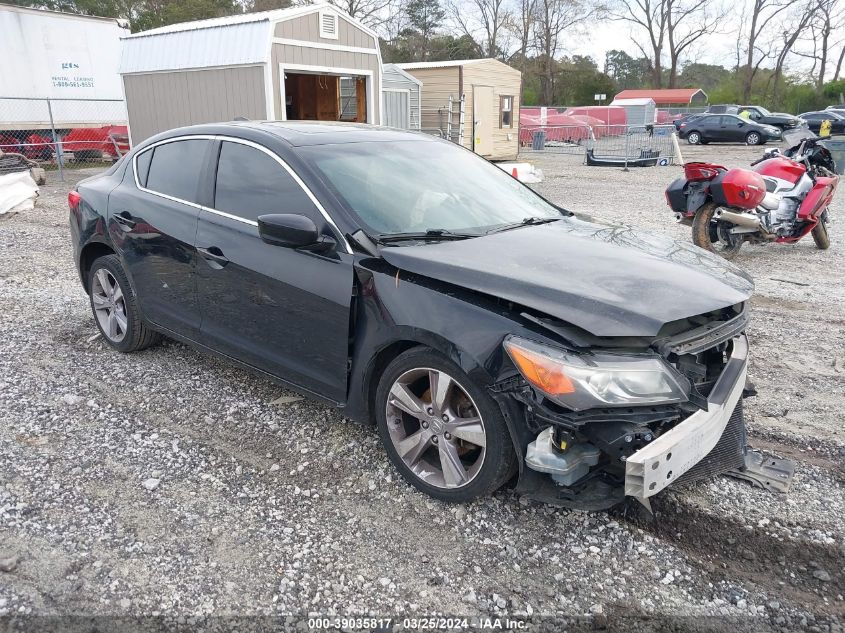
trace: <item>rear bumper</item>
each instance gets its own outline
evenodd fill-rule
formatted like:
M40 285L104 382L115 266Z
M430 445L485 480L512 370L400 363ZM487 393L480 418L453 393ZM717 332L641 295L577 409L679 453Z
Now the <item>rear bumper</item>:
M644 500L656 494L680 478L702 460L716 447L741 400L746 381L748 345L745 334L734 338L732 355L708 398L708 411L697 411L678 425L632 455L627 459L625 469L625 495Z

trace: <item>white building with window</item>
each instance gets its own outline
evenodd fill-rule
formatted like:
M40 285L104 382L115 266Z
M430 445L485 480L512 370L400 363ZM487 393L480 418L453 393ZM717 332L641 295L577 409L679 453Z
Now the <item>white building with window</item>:
M519 104L521 100L521 72L496 59L467 60L401 64L397 66L422 82L422 130L440 130L444 136L446 124L444 114L448 107L450 95L453 103L459 102L463 95L463 122L456 109L452 116L452 128L460 126L459 134L451 137L466 147L491 160L511 160L516 158L519 150L518 130L519 126Z

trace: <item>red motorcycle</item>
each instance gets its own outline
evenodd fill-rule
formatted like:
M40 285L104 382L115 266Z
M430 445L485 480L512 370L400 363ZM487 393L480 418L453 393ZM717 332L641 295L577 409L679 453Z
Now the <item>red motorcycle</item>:
M824 250L830 246L827 228L829 206L839 181L831 153L804 129L783 134L791 147L782 153L777 149L769 150L748 169L730 169L716 164L697 162L684 164L685 176L674 181L666 190L666 198L678 221L692 227L693 242L698 246L719 254L728 259L735 257L744 242L757 243L771 242L794 243L811 233L817 248Z

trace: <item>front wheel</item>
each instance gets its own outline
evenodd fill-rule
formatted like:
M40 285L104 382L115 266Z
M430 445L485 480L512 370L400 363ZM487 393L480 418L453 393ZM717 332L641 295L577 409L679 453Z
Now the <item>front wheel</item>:
M406 351L391 362L382 374L376 393L376 417L380 436L392 463L406 480L424 493L443 501L464 502L492 493L512 477L516 468L515 454L506 423L498 406L489 394L465 374L459 366L430 349L421 347Z
M745 140L746 144L750 146L757 145L761 144L761 136L756 132L750 132L746 135Z
M830 245L830 241L825 219L820 217L818 224L812 229L812 236L817 248L821 250L827 250Z
M710 202L699 209L693 220L692 231L692 238L695 245L717 254L729 260L734 258L738 253L743 243L743 237L729 232L735 225L722 221L718 221L714 216L719 207L716 203Z

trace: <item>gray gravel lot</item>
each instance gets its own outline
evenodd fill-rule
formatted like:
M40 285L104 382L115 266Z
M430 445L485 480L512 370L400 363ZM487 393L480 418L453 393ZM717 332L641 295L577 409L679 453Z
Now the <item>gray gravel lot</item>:
M833 204L830 251L817 251L810 238L794 246L744 247L737 263L751 272L758 286L752 309L752 377L761 395L745 402L752 444L799 462L793 488L788 495L771 494L728 477L665 493L655 500L656 519L648 522L631 507L608 513L585 513L523 503L507 490L467 506L444 505L415 492L393 472L373 429L349 422L332 409L301 399L269 382L171 341L129 357L112 351L100 340L73 265L67 226L66 185L52 177L34 211L0 220L0 588L0 626L40 615L183 616L330 614L514 616L540 623L543 616L584 617L591 626L648 630L797 630L842 632L845 619L845 435L840 410L845 402L845 282L843 192ZM656 229L689 241L689 229L676 225L663 199L663 189L680 171L675 167L636 169L589 168L568 157L528 155L546 174L538 190L557 203L602 220ZM757 148L708 146L688 154L741 167L760 154Z

